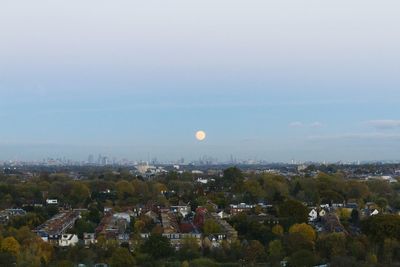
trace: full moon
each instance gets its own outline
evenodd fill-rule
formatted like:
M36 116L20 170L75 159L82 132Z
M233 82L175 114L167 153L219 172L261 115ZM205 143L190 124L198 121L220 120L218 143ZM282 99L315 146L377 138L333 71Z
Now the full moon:
M205 132L200 130L201 131L197 131L195 135L195 136L198 141L202 141L206 138L206 134Z

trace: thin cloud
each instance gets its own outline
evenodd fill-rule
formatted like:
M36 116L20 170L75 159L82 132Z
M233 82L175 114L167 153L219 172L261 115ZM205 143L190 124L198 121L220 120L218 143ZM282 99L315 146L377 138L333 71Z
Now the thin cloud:
M319 128L323 126L324 125L320 122L317 121L312 123L309 125L313 128Z
M320 122L316 121L309 124L301 122L302 121L296 121L289 123L289 127L295 128L308 127L315 128L319 128L323 126L324 125Z
M380 139L382 140L391 139L395 140L400 139L400 134L396 134L378 133L344 133L346 134L328 135L317 135L309 136L308 139L311 140L336 140L355 139Z
M391 129L400 127L400 120L389 120L385 119L387 120L371 120L366 122L367 125L380 129Z
M303 127L304 125L303 123L299 121L294 121L296 122L291 122L289 125L290 127L297 128Z

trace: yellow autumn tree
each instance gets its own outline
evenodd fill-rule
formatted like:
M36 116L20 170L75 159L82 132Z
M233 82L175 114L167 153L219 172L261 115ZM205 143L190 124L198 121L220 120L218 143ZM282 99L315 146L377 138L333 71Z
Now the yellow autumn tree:
M1 243L1 249L2 251L11 253L15 256L18 256L20 252L20 247L21 247L18 241L13 237L6 237L8 238L4 238Z
M297 233L301 235L307 240L313 243L315 242L316 238L316 233L314 229L309 225L305 223L301 223L303 224L296 224L292 225L289 229L289 233L293 234Z
M284 232L284 230L282 226L278 224L274 226L273 225L272 232L273 234L277 236L282 236Z

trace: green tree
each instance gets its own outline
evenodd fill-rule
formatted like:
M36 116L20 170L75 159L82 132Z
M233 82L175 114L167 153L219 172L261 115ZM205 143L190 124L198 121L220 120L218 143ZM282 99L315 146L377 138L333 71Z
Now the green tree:
M289 259L289 265L292 267L310 267L316 264L316 257L311 251L305 250L299 250L291 255Z
M203 227L203 231L205 235L213 234L222 232L221 231L221 228L219 224L213 219L207 219L204 223Z
M270 261L273 267L274 266L280 266L280 264L279 264L282 259L284 255L284 249L281 241L279 240L274 240L270 242L268 246L268 253Z
M87 185L81 182L73 182L71 192L69 196L70 203L71 203L74 205L83 206L83 204L90 196L90 191Z
M122 181L117 182L115 186L116 186L117 196L119 200L125 200L128 198L133 196L135 191L135 190L132 184L125 180L120 180Z
M16 258L12 253L8 252L6 252L0 251L0 267L3 267L16 266Z
M194 238L189 237L183 239L181 248L179 250L179 256L180 260L191 260L200 257L200 249L199 245L198 240Z
M220 265L211 259L205 258L198 258L200 259L196 259L191 262L190 261L190 266L193 267L217 267Z
M300 202L295 200L287 200L279 206L279 216L283 217L288 219L290 225L294 223L304 223L308 221L308 211L307 207Z
M135 260L131 253L125 248L117 248L113 253L111 258L110 261L110 266L113 267L123 267L134 266L135 264Z
M386 215L378 215L369 217L367 220L363 221L361 225L362 227L362 231L370 237L373 241L378 242L382 242L386 239L389 238L400 239L400 216L398 215L384 214Z
M239 168L235 167L231 167L229 168L224 170L223 177L223 186L227 187L231 186L233 190L237 192L241 192L243 189L243 185L244 177L242 172Z
M346 254L346 238L344 234L342 233L331 233L319 237L319 238L317 242L317 251L319 252L320 256L327 259L331 259L336 256L342 256Z
M394 239L390 239L388 238L384 240L383 245L383 251L382 256L384 264L385 263L389 266L391 266L395 256L397 256L400 249L400 245L398 240Z
M251 262L257 262L262 260L265 259L266 254L265 253L264 246L257 240L252 240L246 248L245 251L245 257L246 261Z
M313 251L314 249L314 242L310 241L311 240L304 235L300 233L296 232L297 233L291 233L285 237L285 243L287 248L290 253L293 253L300 250L308 250Z
M141 250L143 253L147 253L151 255L152 257L156 259L167 258L173 256L174 252L174 250L171 245L169 239L160 235L154 234L149 237L142 246Z
M285 198L289 195L289 187L287 181L284 176L268 174L264 174L262 178L262 187L264 190L266 194L267 200L272 201L280 203Z

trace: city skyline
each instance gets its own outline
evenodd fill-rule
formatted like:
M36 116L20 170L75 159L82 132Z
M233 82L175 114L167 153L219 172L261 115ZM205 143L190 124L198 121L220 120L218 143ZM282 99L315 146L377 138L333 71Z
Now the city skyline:
M5 1L0 4L0 31L2 38L0 45L0 160L18 159L29 160L63 156L83 160L91 153L106 154L120 158L145 159L150 155L166 161L183 157L194 160L204 155L226 160L232 154L241 159L260 159L273 162L288 162L294 158L301 161L399 160L400 138L400 78L397 72L400 60L400 37L393 33L400 20L397 13L400 3L386 0L384 4L371 1L337 1L333 3L284 1L278 2L254 1L252 5L238 1L204 1L200 4L181 1L119 1L115 3L73 0L54 3L46 1L24 1L24 6L14 1ZM200 143L193 136L198 129L207 132L207 139Z

